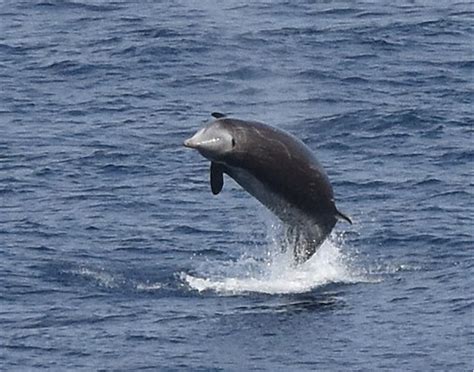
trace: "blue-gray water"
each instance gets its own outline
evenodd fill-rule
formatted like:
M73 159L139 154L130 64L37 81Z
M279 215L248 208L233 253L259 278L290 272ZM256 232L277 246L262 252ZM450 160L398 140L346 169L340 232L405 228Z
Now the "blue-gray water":
M0 370L183 370L412 370L468 371L473 368L473 61L473 6L471 2L310 2L259 2L252 5L237 1L106 2L82 1L4 1L0 7ZM353 227L341 222L316 256L300 268L292 268L275 240L279 230L270 214L228 178L219 196L211 195L207 161L181 144L209 119L212 111L226 112L235 117L263 121L298 135L316 154L331 178L339 208L354 219Z

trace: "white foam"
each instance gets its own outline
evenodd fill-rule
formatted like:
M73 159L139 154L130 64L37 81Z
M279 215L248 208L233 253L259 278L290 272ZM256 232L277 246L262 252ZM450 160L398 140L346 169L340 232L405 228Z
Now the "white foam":
M136 285L136 289L140 291L154 291L158 290L162 288L162 285L159 283L151 283L147 282L145 283L137 283Z
M94 269L83 267L74 270L66 271L74 275L80 276L84 278L87 278L97 283L99 286L107 288L115 288L119 287L119 283L118 283L117 279L121 279L123 278L118 278L104 270Z
M198 291L214 291L221 294L236 294L252 292L271 294L283 294L308 292L317 287L333 283L351 283L365 280L350 267L350 259L344 255L339 247L343 243L327 240L313 257L302 265L294 266L290 249L285 253L270 253L265 260L244 256L235 261L223 263L214 262L214 266L209 262L198 274L194 275L183 273L180 278L191 288ZM279 248L275 249L275 241L270 252L279 251Z
M118 273L108 272L104 268L99 269L93 268L82 267L72 270L67 270L64 272L87 279L99 286L110 289L123 288L133 288L139 291L150 292L159 290L162 288L162 284L157 282L151 282L148 280L144 282L136 281L131 279L127 279L123 274Z

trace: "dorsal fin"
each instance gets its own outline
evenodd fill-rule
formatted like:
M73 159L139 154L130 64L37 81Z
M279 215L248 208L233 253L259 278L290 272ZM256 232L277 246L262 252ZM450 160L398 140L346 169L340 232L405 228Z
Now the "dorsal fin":
M211 162L210 171L210 178L211 190L214 195L215 195L219 194L223 187L223 166L217 163L213 162Z
M217 119L221 118L226 117L226 115L222 113L217 112L213 112L212 114L211 112L211 116Z

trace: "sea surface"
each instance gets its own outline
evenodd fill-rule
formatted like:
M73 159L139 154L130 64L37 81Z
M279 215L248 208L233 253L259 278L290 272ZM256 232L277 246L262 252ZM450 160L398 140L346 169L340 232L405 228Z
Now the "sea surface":
M0 11L0 371L280 370L285 371L471 371L474 366L473 298L474 278L473 236L474 224L474 100L474 4L470 1L173 1L29 1L1 1ZM301 266L293 267L278 237L281 225L265 208L227 177L222 194L213 197L209 184L209 163L198 154L182 146L183 141L210 120L212 111L271 124L301 138L324 165L333 185L338 208L352 217L354 224L338 223L331 236L312 259Z

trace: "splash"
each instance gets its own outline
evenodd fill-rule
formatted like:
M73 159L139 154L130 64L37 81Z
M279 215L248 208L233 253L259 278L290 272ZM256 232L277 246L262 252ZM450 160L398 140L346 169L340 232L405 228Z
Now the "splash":
M122 279L108 272L103 269L96 269L84 267L79 268L70 270L63 271L65 272L88 280L97 284L98 286L111 289L114 288L118 288Z
M129 289L141 292L151 292L159 290L162 288L162 283L156 282L152 282L148 280L144 281L135 280L126 276L122 273L113 271L108 271L104 268L87 267L83 266L77 268L62 270L62 274L69 275L85 280L93 285L107 289Z
M334 238L326 241L312 258L303 264L298 266L292 264L291 250L288 249L286 253L278 252L279 249L275 249L275 240L271 245L266 258L260 259L244 255L236 261L224 263L220 262L206 263L197 275L182 273L181 278L191 289L199 291L214 291L218 293L231 295L252 292L270 294L279 294L302 293L311 291L315 288L332 283L352 283L365 280L351 266L351 257L343 254L342 249L343 243Z

